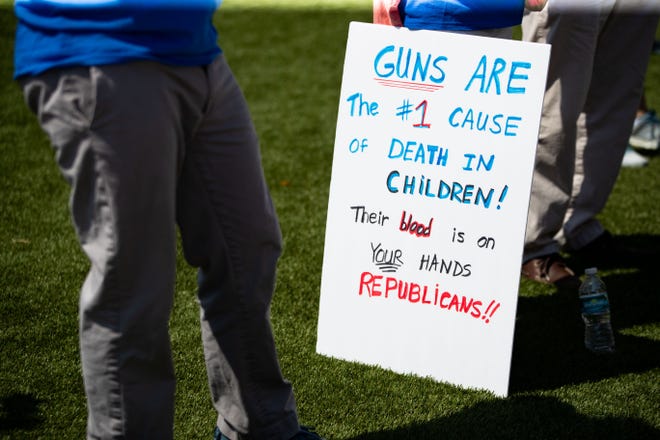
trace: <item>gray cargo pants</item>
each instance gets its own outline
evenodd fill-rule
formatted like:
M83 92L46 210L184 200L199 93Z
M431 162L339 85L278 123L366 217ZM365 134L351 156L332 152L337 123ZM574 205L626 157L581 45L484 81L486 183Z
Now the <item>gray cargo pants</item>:
M76 234L92 265L80 293L80 345L85 389L88 402L88 439L172 439L175 378L173 369L168 326L173 300L176 256L176 226L178 222L186 260L197 268L203 344L212 398L219 415L217 424L230 439L289 439L299 428L292 388L281 375L270 323L270 305L274 287L276 264L281 251L281 233L263 175L257 138L244 97L222 55L206 67L171 67L148 61L97 67L65 68L22 80L25 98L52 142L60 170L71 186L70 206Z

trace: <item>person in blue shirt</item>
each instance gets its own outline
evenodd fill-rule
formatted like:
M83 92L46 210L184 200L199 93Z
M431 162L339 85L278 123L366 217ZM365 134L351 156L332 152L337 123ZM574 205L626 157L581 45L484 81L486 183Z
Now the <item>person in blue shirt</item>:
M275 283L276 263L281 251L281 232L261 167L258 139L244 97L218 45L212 18L220 2L212 0L16 0L15 78L22 87L26 101L51 141L60 171L71 186L70 208L76 234L91 266L80 293L80 348L85 392L88 405L87 439L172 439L175 379L168 329L174 291L178 223L185 257L198 271L198 293L205 360L213 402L218 414L215 439L321 439L317 434L300 426L291 384L282 377L270 324L270 305Z
M520 24L522 19L524 10L541 10L547 0L393 0L373 0L374 23L402 26L412 30L435 30L468 33L478 35L507 38L511 38L512 32L512 27Z

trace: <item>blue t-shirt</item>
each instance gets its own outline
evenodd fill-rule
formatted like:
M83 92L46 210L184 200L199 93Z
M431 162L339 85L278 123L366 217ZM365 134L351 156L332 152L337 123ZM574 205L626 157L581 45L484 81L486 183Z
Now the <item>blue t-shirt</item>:
M68 66L85 66L113 64L135 60L151 60L174 65L208 65L221 51L217 42L217 33L212 23L213 15L222 0L16 0L14 10L18 20L14 57L14 77L39 74L49 69Z
M407 28L416 30L420 29L458 31L493 29L515 26L521 23L524 7L524 0L400 0L399 9L403 24Z

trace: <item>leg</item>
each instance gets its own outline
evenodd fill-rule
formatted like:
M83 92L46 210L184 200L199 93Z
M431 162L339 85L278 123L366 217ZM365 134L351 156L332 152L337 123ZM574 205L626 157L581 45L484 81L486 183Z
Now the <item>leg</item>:
M81 244L91 263L91 268L83 286L80 299L80 333L82 366L88 405L88 439L140 438L172 439L174 379L169 342L168 323L172 303L175 265L175 187L177 140L180 136L177 111L169 106L159 68L155 64L137 63L129 65L52 72L26 83L25 92L29 105L37 112L41 125L51 138L61 171L72 186L70 202L74 224Z
M627 146L636 112L639 105L647 66L658 21L658 15L640 13L620 12L616 7L610 14L600 33L593 69L592 80L586 100L578 144L578 158L574 182L573 196L564 227L567 247L571 249L579 249L591 242L605 231L596 218L605 206L619 173L622 158Z
M575 147L577 132L577 121L585 102L592 69L593 58L598 36L598 17L591 14L562 14L552 11L551 4L542 11L526 14L523 21L523 38L528 41L549 43L553 45L551 55L533 178L525 240L524 261L537 257L558 252L560 246L555 237L562 229L564 217L570 201L575 163Z
M178 189L178 218L186 257L191 264L199 268L199 299L201 307L202 333L210 386L215 407L219 414L218 425L226 436L233 439L246 438L290 439L299 429L291 385L282 377L275 348L270 321L270 305L274 287L276 263L281 251L281 236L275 212L264 179L255 131L243 96L224 58L220 57L207 70L210 101L204 118L187 150Z

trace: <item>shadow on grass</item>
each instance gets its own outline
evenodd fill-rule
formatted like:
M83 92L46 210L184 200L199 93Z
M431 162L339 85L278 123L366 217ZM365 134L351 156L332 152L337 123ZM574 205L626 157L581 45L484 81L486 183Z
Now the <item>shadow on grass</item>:
M391 430L362 434L351 438L351 440L378 440L401 439L429 440L472 439L533 439L537 440L550 439L603 439L608 438L625 439L645 439L660 438L660 431L641 421L628 418L616 417L594 418L579 414L573 407L554 398L546 397L523 396L502 400L495 400L480 402L465 410L450 416Z
M615 332L616 354L609 356L596 356L585 350L583 342L584 327L580 315L577 293L558 290L551 296L519 297L510 382L510 393L552 389L563 386L614 377L629 373L644 372L660 366L660 342L644 338L621 334L620 330L657 322L657 312L660 308L656 262L648 261L633 268L626 262L619 264L620 271L610 267L603 277L607 287L611 305L612 323ZM619 237L624 244L640 246L642 242L644 248L660 249L660 237L654 236Z
M38 428L43 422L42 417L39 412L39 406L42 402L30 394L14 393L7 396L0 396L0 434L9 434L15 431L28 431Z

